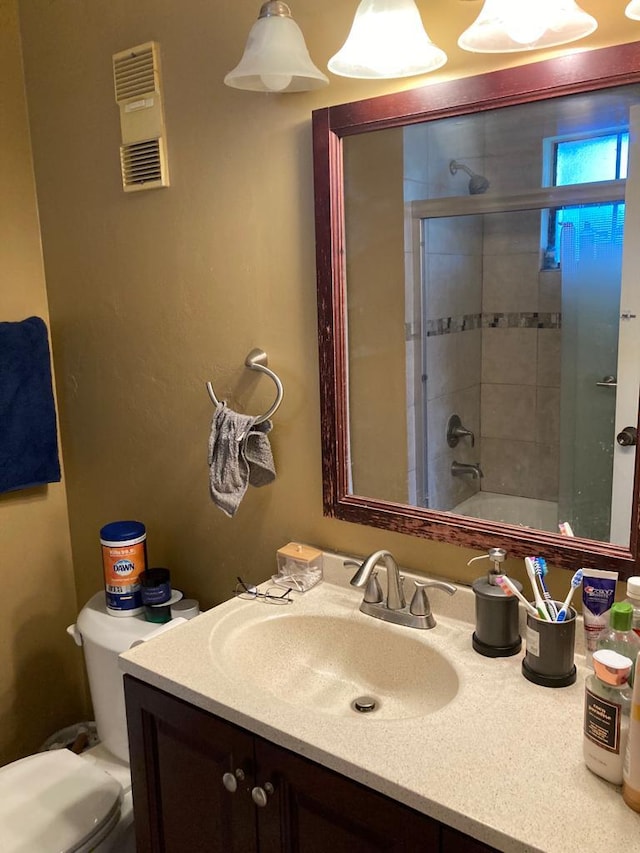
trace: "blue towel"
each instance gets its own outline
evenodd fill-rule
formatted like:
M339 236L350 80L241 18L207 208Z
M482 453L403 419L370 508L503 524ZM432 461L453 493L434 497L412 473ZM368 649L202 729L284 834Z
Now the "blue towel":
M31 317L19 322L0 322L0 493L61 481L61 476L58 452L56 421L51 375L47 328L43 320L37 317Z

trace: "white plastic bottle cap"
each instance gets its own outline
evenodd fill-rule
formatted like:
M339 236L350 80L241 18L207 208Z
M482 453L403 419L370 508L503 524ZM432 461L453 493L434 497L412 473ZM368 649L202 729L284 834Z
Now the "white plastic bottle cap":
M627 682L629 674L633 664L631 659L611 649L600 649L593 653L593 664L596 675L600 680L610 685L619 686Z
M632 598L640 599L640 577L636 576L628 578L627 583L627 595Z
M200 614L199 602L197 600L189 599L183 599L171 605L171 610L173 618L181 617L185 619L191 619Z

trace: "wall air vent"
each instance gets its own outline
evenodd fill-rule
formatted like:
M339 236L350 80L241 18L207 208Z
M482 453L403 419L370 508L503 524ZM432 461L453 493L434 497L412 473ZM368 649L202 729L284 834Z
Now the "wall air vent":
M131 98L139 98L150 92L159 92L159 83L156 72L157 62L155 58L153 42L113 56L114 79L116 99L117 103L121 103Z
M125 191L132 191L159 187L167 185L163 181L163 165L165 161L162 138L123 145L120 150L121 162L122 180Z
M113 71L116 103L120 106L121 142L120 154L122 181L125 192L164 187L169 185L159 53L159 45L154 42L149 42L113 55Z

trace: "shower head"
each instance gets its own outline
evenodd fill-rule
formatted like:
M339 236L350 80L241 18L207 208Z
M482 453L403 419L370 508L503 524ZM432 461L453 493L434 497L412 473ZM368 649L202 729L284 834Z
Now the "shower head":
M484 193L489 188L490 184L489 180L485 177L474 172L467 166L455 160L451 160L449 164L449 168L452 175L456 174L458 170L464 170L470 177L468 187L469 193L471 195Z
M485 177L480 175L473 175L469 182L469 194L482 194L489 188L490 184L489 180Z

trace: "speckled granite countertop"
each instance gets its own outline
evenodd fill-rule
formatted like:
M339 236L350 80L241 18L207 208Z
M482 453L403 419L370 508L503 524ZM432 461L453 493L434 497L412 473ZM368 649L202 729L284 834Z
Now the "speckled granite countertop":
M583 683L588 672L580 655L576 655L578 681L568 688L550 689L532 684L521 675L522 653L509 658L489 659L476 654L471 645L474 617L474 593L462 586L453 598L434 590L430 598L438 624L433 630L419 631L382 623L358 612L362 593L348 586L349 574L335 555L325 556L325 581L284 609L233 599L121 655L123 671L373 788L502 851L562 853L615 847L629 853L640 850L640 816L624 805L618 789L591 773L582 761ZM385 632L411 632L412 638L439 651L454 667L460 681L455 699L428 715L401 719L376 718L375 714L337 716L285 701L272 693L259 692L241 673L219 664L211 635L220 636L226 622L232 625L240 608L252 608L252 614L285 610L300 616L331 614L380 626L379 655L385 654ZM270 666L257 649L246 666ZM577 649L581 649L582 622L577 625Z

